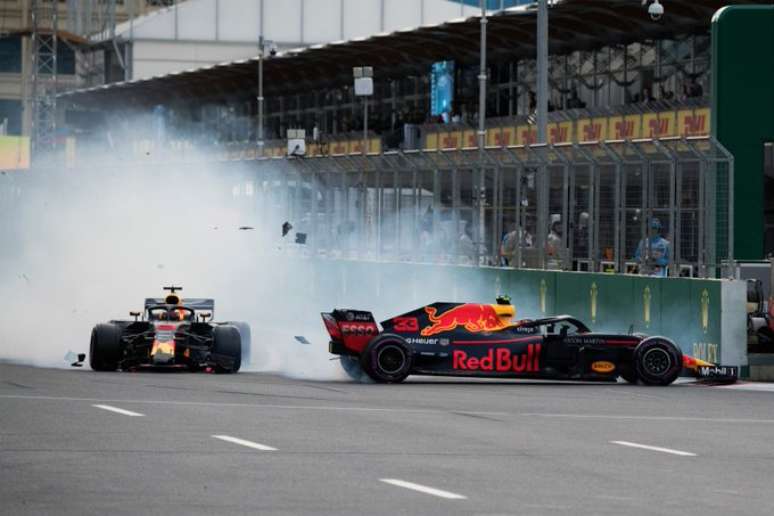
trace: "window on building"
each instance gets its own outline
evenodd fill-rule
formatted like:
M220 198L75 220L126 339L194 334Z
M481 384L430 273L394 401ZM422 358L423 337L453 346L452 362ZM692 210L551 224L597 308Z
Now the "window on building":
M11 135L21 135L22 104L20 100L0 99L0 124L5 124L6 130L6 134Z
M21 37L17 35L0 38L0 73L20 73L22 68L21 55Z

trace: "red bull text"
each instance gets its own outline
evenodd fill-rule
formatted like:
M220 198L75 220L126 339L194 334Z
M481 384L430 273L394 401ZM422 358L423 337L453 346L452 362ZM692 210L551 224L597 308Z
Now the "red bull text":
M540 371L541 344L528 344L526 353L513 353L510 349L504 348L491 349L482 357L470 357L466 351L456 350L452 352L453 364L453 369L458 370L526 373L535 373Z

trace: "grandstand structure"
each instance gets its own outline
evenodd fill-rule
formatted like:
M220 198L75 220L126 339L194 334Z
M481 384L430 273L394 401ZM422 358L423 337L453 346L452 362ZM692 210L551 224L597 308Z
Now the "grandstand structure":
M714 276L733 259L737 240L734 156L712 136L713 54L710 27L714 13L727 2L712 0L673 0L662 22L653 22L638 2L618 0L565 0L552 3L550 11L550 84L549 143L535 145L535 14L530 5L497 11L489 20L486 149L476 149L479 18L471 17L353 40L287 50L265 60L266 133L272 137L261 152L256 143L257 60L251 59L82 90L59 96L69 115L74 163L81 150L111 145L116 159L138 158L149 162L206 157L225 166L249 166L256 172L248 192L274 199L274 189L285 189L287 216L310 226L310 248L319 252L496 265L624 272L648 272L652 262L647 235L654 219L658 219L669 245L669 275ZM362 100L352 92L352 67L373 66L375 81L368 138L362 139ZM453 62L453 99L449 113L432 114L433 65ZM305 129L308 139L305 157L289 156L285 133L291 129ZM518 233L516 249L502 257L503 234ZM122 130L120 122L136 117L148 130ZM561 243L548 250L550 239Z

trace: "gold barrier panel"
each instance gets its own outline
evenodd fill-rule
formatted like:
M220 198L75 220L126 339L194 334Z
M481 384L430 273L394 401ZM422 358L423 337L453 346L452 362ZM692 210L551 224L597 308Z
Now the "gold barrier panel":
M22 170L30 168L30 139L25 136L0 136L0 169L7 170Z
M611 140L633 140L643 138L663 138L679 136L706 136L710 134L710 108L690 108L679 110L639 114L586 118L570 121L550 123L548 127L549 143L585 142ZM457 149L477 146L476 133L471 130L460 130L444 131L440 126L438 130L425 130L423 149L429 151L441 149ZM487 130L486 142L488 146L527 145L537 143L537 131L534 125L523 124L516 126L504 126L492 127Z

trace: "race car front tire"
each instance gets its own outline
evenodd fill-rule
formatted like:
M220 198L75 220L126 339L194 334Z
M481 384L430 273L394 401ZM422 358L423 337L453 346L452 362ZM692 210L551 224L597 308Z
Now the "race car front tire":
M239 332L241 341L241 364L245 364L249 365L251 361L250 350L251 352L251 330L249 324L243 322L231 321L224 324L236 327Z
M121 330L117 325L108 323L109 324L98 324L92 330L90 346L90 368L96 371L117 371L121 355Z
M635 367L633 366L621 369L620 373L620 377L630 384L637 385L639 382L636 371Z
M242 353L240 332L235 326L227 325L222 325L213 327L213 347L211 353L211 358L216 365L216 371L222 373L237 373L241 367Z
M412 350L403 338L398 335L386 334L379 335L370 341L360 356L360 363L362 368L369 377L378 383L398 383L403 381L409 374L413 366L413 357Z
M682 351L671 341L662 337L653 337L643 340L634 351L634 360L637 377L646 385L657 385L664 386L673 383L682 371L683 363Z

